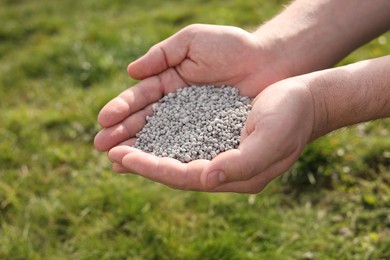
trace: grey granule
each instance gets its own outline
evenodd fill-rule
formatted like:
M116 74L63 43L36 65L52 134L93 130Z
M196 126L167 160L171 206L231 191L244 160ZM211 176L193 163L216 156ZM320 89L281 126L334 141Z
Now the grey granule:
M146 152L161 157L170 157L178 160L182 162L188 162L198 159L204 159L211 160L220 153L232 149L237 148L239 144L241 131L245 123L248 114L251 108L251 98L240 96L238 89L228 86L217 87L211 86L191 86L185 88L179 89L174 93L170 93L162 98L158 103L152 104L153 114L147 118L147 122L141 131L136 134L136 142L134 147Z

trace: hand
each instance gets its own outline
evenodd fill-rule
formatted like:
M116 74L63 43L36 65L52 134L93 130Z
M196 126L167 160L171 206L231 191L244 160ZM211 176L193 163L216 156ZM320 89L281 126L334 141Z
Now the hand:
M313 100L310 90L302 83L294 79L288 79L270 86L256 97L242 133L240 146L236 149L230 150L220 154L211 161L203 160L196 160L186 164L170 158L159 158L128 146L117 146L109 151L109 156L118 172L131 172L160 183L179 189L223 192L258 193L272 180L290 168L299 156L303 148L312 137L314 119Z
M236 27L205 25L193 25L186 28L164 41L152 47L145 55L128 66L129 75L142 81L122 93L107 104L101 111L98 117L99 124L104 128L95 138L95 147L101 151L106 151L119 144L124 143L128 144L135 135L144 126L146 115L151 114L151 104L156 102L163 96L170 92L174 92L178 88L194 84L232 85L240 89L240 94L254 97L264 88L274 82L283 78L282 66L278 66L279 72L272 67L274 59L271 54L254 35Z

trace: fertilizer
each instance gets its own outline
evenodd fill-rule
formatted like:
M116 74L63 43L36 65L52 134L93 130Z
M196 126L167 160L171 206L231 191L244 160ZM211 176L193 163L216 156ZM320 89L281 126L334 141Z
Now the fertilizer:
M152 105L153 115L146 117L147 122L141 131L136 134L136 140L134 147L139 149L145 152L153 154L159 157L168 157L176 159L182 162L188 162L198 159L205 159L210 160L216 157L220 153L232 149L237 148L239 144L241 132L251 107L252 98L240 96L238 89L230 86L215 87L213 86L192 86L179 89L174 93L170 93L162 98L159 102Z

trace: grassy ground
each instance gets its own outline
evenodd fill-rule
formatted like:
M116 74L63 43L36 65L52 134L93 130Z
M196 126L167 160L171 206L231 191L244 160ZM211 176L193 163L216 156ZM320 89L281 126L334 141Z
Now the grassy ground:
M0 144L0 259L351 259L387 259L390 255L390 120L385 120L364 124L339 131L319 140L308 147L294 169L273 183L260 195L210 194L176 191L134 176L113 174L106 156L93 150L92 140L98 129L96 118L99 109L120 91L135 83L126 76L125 69L128 63L146 51L150 46L188 24L196 22L237 25L246 28L252 28L271 17L280 10L286 1L246 1L242 0L200 1L114 0L57 1L41 0L0 0ZM347 57L342 64L390 53L390 34L385 34Z

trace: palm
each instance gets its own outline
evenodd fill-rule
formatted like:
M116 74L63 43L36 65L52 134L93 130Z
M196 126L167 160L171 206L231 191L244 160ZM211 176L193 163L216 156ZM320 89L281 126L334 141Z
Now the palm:
M246 122L239 147L220 154L211 161L203 160L196 160L186 164L170 158L159 158L128 146L118 146L110 150L109 155L117 171L133 172L158 182L180 189L216 191L229 191L251 193L258 193L273 179L288 169L295 162L303 148L311 137L314 116L311 93L305 86L293 80L289 80L274 84L261 93L255 100L251 111ZM221 182L220 174L222 171L224 175Z
M207 26L199 26L188 48L188 52L183 60L175 66L175 70L180 78L187 84L197 84L232 85L238 87L243 95L256 96L265 85L270 82L271 74L266 72L264 57L259 56L260 50L260 46L252 34L235 27Z

